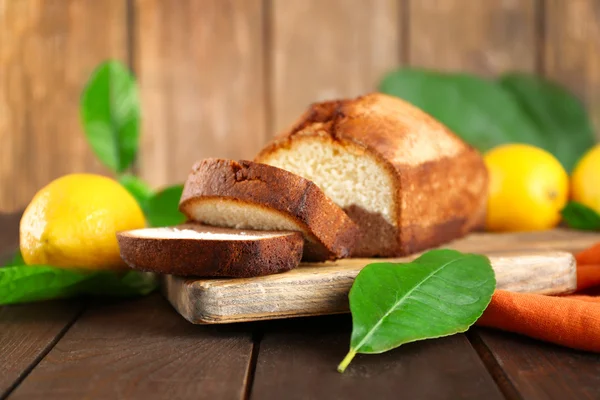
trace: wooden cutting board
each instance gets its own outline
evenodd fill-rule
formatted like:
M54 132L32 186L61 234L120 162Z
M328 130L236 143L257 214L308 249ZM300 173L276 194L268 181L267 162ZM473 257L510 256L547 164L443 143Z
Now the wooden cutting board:
M189 321L195 324L215 324L343 313L348 312L348 300L347 296L354 279L362 267L370 263L390 261L397 262L407 261L419 255L404 258L390 259L347 259L324 263L304 263L297 269L284 273L262 277L241 279L190 279L168 276L163 277L163 292L177 311ZM477 233L443 246L465 252L481 253L489 257L496 274L498 288L512 291L548 294L568 293L576 289L576 265L572 253L582 250L600 241L600 234L559 229L545 232L500 234Z

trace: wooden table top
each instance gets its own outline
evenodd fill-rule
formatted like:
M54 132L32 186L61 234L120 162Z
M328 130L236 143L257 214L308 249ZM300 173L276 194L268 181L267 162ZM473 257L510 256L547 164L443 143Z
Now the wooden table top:
M600 355L576 351L511 334L474 327L466 334L408 344L381 355L358 355L344 374L339 374L335 368L347 351L351 329L350 317L345 315L215 326L192 325L179 316L159 293L133 300L69 300L0 307L0 399L321 399L381 399L394 398L417 399L600 399ZM0 254L10 252L17 247L18 215L0 215Z

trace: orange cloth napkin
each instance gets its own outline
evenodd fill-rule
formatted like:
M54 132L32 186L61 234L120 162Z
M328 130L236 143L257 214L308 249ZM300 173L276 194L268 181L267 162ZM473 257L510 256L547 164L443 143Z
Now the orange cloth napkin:
M549 296L536 294L507 292L503 290L496 290L490 304L481 318L477 321L477 325L491 327L525 335L538 339L581 350L600 352L600 242L593 247L576 254L577 266L577 290L576 294L557 296Z

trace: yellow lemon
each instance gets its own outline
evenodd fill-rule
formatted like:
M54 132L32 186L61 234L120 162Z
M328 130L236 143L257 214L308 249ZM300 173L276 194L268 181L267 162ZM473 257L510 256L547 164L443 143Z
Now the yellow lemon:
M20 222L20 247L24 261L28 264L48 264L53 266L83 268L93 270L119 268L125 266L119 255L116 231L140 228L145 227L145 219L142 211L134 198L115 180L102 176L91 174L70 174L54 180L35 195L25 211Z
M567 203L569 182L568 175L558 160L550 153L542 149L530 145L520 144L508 144L494 148L484 155L484 159L489 172L489 193L486 222L486 228L491 231L533 231L553 228L561 219L560 211Z
M600 214L600 144L597 144L583 156L574 169L571 179L571 195L573 200L581 203L591 208Z

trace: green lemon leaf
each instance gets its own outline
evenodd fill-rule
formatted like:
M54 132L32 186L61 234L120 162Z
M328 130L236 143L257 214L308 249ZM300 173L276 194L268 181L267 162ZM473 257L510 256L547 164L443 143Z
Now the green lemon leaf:
M577 162L589 148L593 146L595 142L592 124L582 103L574 96L557 84L538 76L520 73L512 73L502 76L499 82L506 89L511 92L522 108L534 122L545 136L544 147L558 158L568 172L572 171Z
M179 210L179 203L183 189L183 185L175 185L162 190L149 199L146 216L149 223L152 227L156 227L173 226L185 222L185 217Z
M443 73L420 69L403 68L388 73L379 84L379 91L404 99L422 109L437 119L477 149L484 152L498 145L510 142L528 143L540 147L546 147L550 138L542 133L511 94L498 83L463 73Z
M490 302L496 284L494 272L487 257L474 254L464 254L457 251L441 249L429 251L413 261L405 264L377 263L367 265L357 276L349 293L350 307L353 323L350 350L337 369L342 373L357 353L381 353L407 343L425 339L440 337L466 331L482 314Z
M582 230L600 231L600 216L597 212L581 203L571 201L561 211L562 217L564 221L570 228Z
M84 295L119 296L135 296L148 294L158 287L157 277L151 274L134 271L90 271L67 269L43 265L14 265L0 268L0 305L12 304L72 297Z
M82 93L81 102L81 119L87 139L92 149L101 162L116 173L121 173L131 166L136 156L139 138L140 108L136 83L128 68L119 62L111 60L103 63L94 70Z
M148 184L139 178L132 175L127 174L119 177L118 179L121 185L126 188L129 192L136 200L142 209L146 212L148 200L155 194Z

